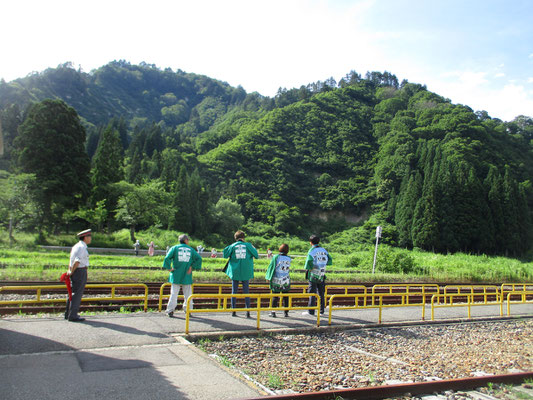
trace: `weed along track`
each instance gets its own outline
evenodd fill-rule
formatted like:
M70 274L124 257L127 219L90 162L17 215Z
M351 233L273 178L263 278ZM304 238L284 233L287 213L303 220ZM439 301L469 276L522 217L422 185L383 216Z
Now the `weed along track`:
M526 379L533 380L533 319L517 320L400 327L366 328L333 333L266 335L215 340L201 339L195 343L208 354L224 360L226 364L257 381L273 394L281 394L337 391L331 398L383 398L403 395L409 392L413 394L450 390L465 390L485 385L489 382L518 383ZM348 391L340 392L347 389L378 388L387 385L374 393L360 390L359 397ZM328 398L318 395L300 398ZM413 387L395 387L414 383ZM501 374L509 378L497 378Z

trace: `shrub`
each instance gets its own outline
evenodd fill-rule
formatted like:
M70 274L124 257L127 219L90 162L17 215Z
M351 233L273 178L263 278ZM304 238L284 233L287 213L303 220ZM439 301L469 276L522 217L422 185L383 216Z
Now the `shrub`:
M380 253L378 253L377 268L380 272L387 273L417 274L421 274L424 270L419 266L417 265L413 257L403 252L393 251L386 247L381 249Z
M345 265L348 268L356 268L361 264L361 260L357 255L353 254L351 254L346 258Z

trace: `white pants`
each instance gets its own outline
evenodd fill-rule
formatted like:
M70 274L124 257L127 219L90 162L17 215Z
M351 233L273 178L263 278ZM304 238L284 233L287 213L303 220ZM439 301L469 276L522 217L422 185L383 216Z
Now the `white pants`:
M167 306L166 312L172 312L176 309L178 296L180 289L180 285L183 289L184 301L183 306L183 310L186 311L186 306L188 298L192 295L192 285L185 285L175 284L171 283L171 292L169 300ZM193 300L191 299L190 305L190 309L193 309Z

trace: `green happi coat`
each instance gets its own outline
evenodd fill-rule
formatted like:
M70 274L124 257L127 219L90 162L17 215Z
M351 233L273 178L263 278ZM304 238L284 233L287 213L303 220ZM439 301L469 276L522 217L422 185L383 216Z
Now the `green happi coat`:
M328 265L332 265L332 259L330 254L323 248L318 245L313 245L309 251L306 259L305 266L306 271L307 269L306 278L313 282L324 282L326 277L325 278L326 266Z
M259 258L259 254L252 244L242 241L238 241L226 247L223 251L223 258L229 258L229 262L226 271L227 276L232 280L241 281L247 281L253 278L254 274L253 267L254 265L253 258Z
M201 270L202 259L198 253L190 246L182 243L172 247L167 254L164 260L162 269L170 270L173 266L174 270L170 274L168 282L178 284L189 285L193 283L192 277L192 273L187 274L187 272L191 266L193 270Z
M270 289L274 292L289 292L291 284L290 281L290 275L289 271L291 262L291 258L285 254L281 253L273 257L267 269L265 276L266 280L270 281Z

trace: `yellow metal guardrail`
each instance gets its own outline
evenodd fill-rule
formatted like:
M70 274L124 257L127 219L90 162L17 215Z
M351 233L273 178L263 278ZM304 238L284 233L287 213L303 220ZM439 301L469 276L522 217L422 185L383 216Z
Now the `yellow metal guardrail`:
M337 294L330 297L328 305L329 305L328 310L329 315L328 320L328 324L331 325L332 317L332 312L335 310L364 309L372 309L374 308L379 309L378 319L378 323L381 323L382 319L382 312L383 308L406 307L421 306L422 312L422 320L425 320L425 296L423 302L414 304L407 301L408 297L413 296L414 292L406 292L404 293L388 293L366 294ZM336 298L354 298L354 306L344 306L335 307L333 303ZM401 304L384 304L384 298L390 298L393 297L401 297ZM372 298L371 305L367 305L367 298ZM379 298L379 304L375 304L375 298ZM363 306L359 305L361 298L363 301Z
M325 302L328 303L330 295L327 290L343 290L347 295L349 290L358 289L362 290L365 295L367 292L367 287L363 285L327 285L325 291ZM227 283L219 284L192 284L192 292L194 295L194 289L202 287L213 287L217 289L217 294L223 294L222 292L224 288L231 290L232 284ZM160 286L159 297L159 303L158 307L159 311L162 311L163 305L163 300L167 299L171 296L168 294L164 294L165 287L170 287L170 283L167 282ZM307 293L308 284L291 284L291 290L301 291L302 294ZM269 284L250 284L250 288L270 290ZM218 299L218 308L221 308L221 299ZM177 298L183 300L184 296L181 293Z
M142 300L144 303L144 311L147 312L148 302L148 287L144 284L87 284L85 288L111 288L111 297L83 297L81 302L116 300ZM24 290L36 290L36 300L4 300L0 301L0 305L21 304L61 303L66 301L66 299L41 299L43 289L44 290L57 290L66 294L66 285L31 285L27 286L4 286L0 287L0 292ZM134 296L116 296L116 288L140 288L144 289L144 295Z
M190 314L195 313L237 312L243 311L256 312L257 329L260 330L260 317L261 311L296 310L315 310L317 318L317 327L320 327L320 298L317 294L301 293L290 293L284 294L278 293L274 294L254 293L248 294L192 294L187 301L185 328L185 334L189 333ZM189 303L195 299L209 299L220 300L222 303L222 307L211 308L191 309ZM247 298L256 299L256 306L248 308L228 308L228 299L233 299ZM292 305L292 298L304 298L308 299L310 297L316 297L316 303L315 307L301 306L296 307ZM275 308L271 307L271 299L274 297L289 297L289 303L288 307L279 306ZM261 303L263 299L269 299L269 307L263 307Z
M194 295L194 289L202 287L213 288L217 288L217 294L222 294L224 288L229 289L231 292L232 285L231 283L209 284L200 284L192 284L192 292ZM171 296L168 294L164 294L164 289L171 286L171 283L167 282L160 286L159 299L159 311L162 311L163 300L168 298ZM270 290L269 284L249 284L250 288ZM298 285L291 285L291 290L294 289L302 290L302 293L306 293L307 285L302 284ZM221 298L218 301L218 307L221 308ZM177 298L183 300L184 296L181 294Z
M503 301L501 296L496 295L497 300L493 302L487 301L486 296L483 302L474 302L475 297L484 294L476 293L455 293L451 294L443 294L433 295L431 298L431 320L434 321L434 312L435 308L454 307L467 307L468 313L468 318L471 319L471 306L500 305L500 316L503 316ZM452 298L466 298L466 303L454 303ZM444 304L440 304L442 297L444 300ZM447 298L451 300L447 305ZM488 294L493 296L496 294ZM436 300L438 304L434 304Z
M325 303L328 304L331 297L332 296L337 295L337 293L331 294L327 293L329 288L329 291L334 290L344 290L344 295L348 295L349 290L358 289L362 290L364 295L368 294L368 289L366 286L362 285L338 285L335 284L331 285L326 285L325 292ZM365 297L364 303L366 306L366 299Z
M496 300L500 299L500 294L499 287L494 285L446 285L443 291L444 295L450 294L465 295L483 296L484 300L484 304L488 304L488 296L496 296ZM453 297L461 297L459 296L453 296L449 298L453 305ZM479 290L483 289L483 292L476 292L476 289ZM445 295L444 300L446 305L447 298ZM454 293L450 293L451 290Z
M533 291L527 290L523 290L525 291L514 291L507 293L507 316L510 316L511 306L512 302L513 304L518 304L533 303L533 299L532 299L528 301L527 298L528 295L533 296ZM514 295L519 295L521 296L521 300L517 301L511 301L511 296L513 296Z
M407 306L412 305L416 305L425 304L426 300L426 296L440 293L440 286L437 284L381 284L372 286L372 295L378 294L376 290L381 290L388 289L388 294L402 294L402 303L400 304ZM422 296L422 303L410 303L410 296ZM397 293L392 292L395 289L401 289L405 287L405 292ZM372 305L374 305L375 298L372 296ZM414 289L419 289L415 292Z
M343 290L344 294L348 294L348 290L361 289L365 295L368 289L365 285L327 285L325 289L325 302L328 303L331 294L328 294L328 290ZM223 289L225 288L231 290L232 284L230 283L222 283L218 284L192 284L192 292L194 295L194 289L202 287L213 288L217 288L217 294L223 294ZM161 285L159 293L159 303L158 307L159 311L162 311L163 305L163 301L169 298L170 294L164 294L165 288L170 287L170 283L167 282ZM307 293L308 284L291 284L291 290L301 291L301 293ZM270 290L269 284L250 284L250 289L261 289ZM177 300L184 300L184 295L180 294ZM221 298L218 301L218 308L221 308Z
M511 292L520 291L524 292L525 291L532 291L533 289L533 284L531 283L506 283L501 285L500 289L501 295L504 299L505 298L507 293Z

